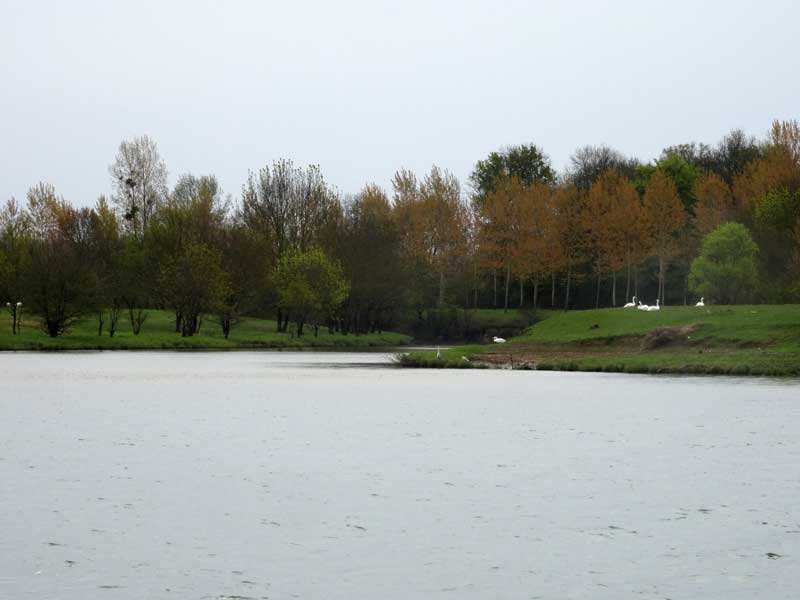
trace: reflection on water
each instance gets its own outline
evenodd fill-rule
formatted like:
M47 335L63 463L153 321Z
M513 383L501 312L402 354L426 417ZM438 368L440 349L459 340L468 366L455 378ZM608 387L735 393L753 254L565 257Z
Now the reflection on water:
M0 362L0 598L460 598L796 598L800 583L800 435L800 384L788 381L492 371L425 371L388 368L393 353L282 352L3 354Z

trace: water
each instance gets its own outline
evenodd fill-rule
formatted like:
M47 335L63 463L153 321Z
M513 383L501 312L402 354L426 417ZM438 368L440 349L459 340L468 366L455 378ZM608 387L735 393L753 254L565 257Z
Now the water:
M355 599L464 598L797 598L800 593L800 383L785 381L492 371L419 371L382 367L389 357L379 353L139 353L3 354L0 361L0 599L271 598Z

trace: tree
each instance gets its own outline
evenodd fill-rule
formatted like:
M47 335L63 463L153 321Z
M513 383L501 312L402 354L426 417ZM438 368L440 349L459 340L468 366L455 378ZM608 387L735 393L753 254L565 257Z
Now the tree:
M42 328L51 338L61 335L79 318L92 310L95 297L96 276L91 267L89 236L91 225L91 213L89 209L75 210L62 199L56 197L52 187L39 185L29 191L28 218L31 224L32 237L26 248L23 265L25 297L33 312L41 317Z
M110 338L114 336L123 304L120 293L119 276L118 270L122 245L117 217L109 206L104 196L100 196L94 208L90 212L89 247L90 262L96 278L95 295L92 303L95 307L98 321L98 335L102 335L106 316L108 316L108 330Z
M758 248L746 227L739 223L727 223L718 227L706 236L703 242L700 256L692 262L690 274L690 287L700 295L722 304L732 304L749 298L755 288L757 280L757 260Z
M514 245L514 270L520 279L520 306L523 306L523 283L525 279L533 277L533 306L538 306L539 283L542 277L555 272L554 265L558 263L558 254L554 247L555 216L552 210L552 201L553 191L550 185L543 183L534 183L525 188L519 199L517 215L518 236Z
M686 213L679 197L677 189L671 178L659 168L651 178L647 185L643 200L643 215L647 230L651 251L658 259L658 296L662 305L666 305L666 285L665 281L666 269L668 262L678 251L678 236L687 219Z
M565 287L564 310L568 310L570 305L570 294L572 284L577 275L576 271L585 258L585 231L583 215L585 196L575 184L570 182L566 182L555 189L552 208L556 223L553 234L557 251L556 260L561 272L565 274Z
M153 279L157 278L158 273L153 271L145 251L141 244L134 237L129 237L123 242L116 271L118 275L117 284L117 292L127 310L133 334L138 336L148 316L146 309L150 303L151 292L154 284Z
M497 152L490 153L488 157L477 162L469 178L477 200L479 204L488 194L496 189L498 182L506 178L515 177L526 187L536 182L551 184L555 182L556 174L551 165L550 158L539 148L533 144L524 144L504 148Z
M11 314L12 320L12 334L19 333L19 316L18 303L22 302L24 294L24 262L30 235L30 225L26 211L21 209L13 197L0 208L0 253L2 265L0 272L0 306L6 306Z
M140 240L144 236L152 216L167 195L167 172L166 165L160 155L155 142L147 134L130 140L121 142L114 161L109 167L113 192L112 199L119 209L130 232Z
M248 178L242 189L241 219L246 225L266 239L270 252L268 261L275 266L287 252L301 252L319 244L320 233L338 204L337 196L327 185L318 166L297 167L289 160L281 159L261 169L257 174L249 173ZM289 322L278 305L278 331L285 331Z
M315 319L315 334L319 321L330 318L334 310L340 306L348 295L348 286L340 265L329 259L320 249L311 249L304 251L298 251L285 254L279 262L276 269L275 280L278 287L279 306L295 321L298 336L303 335L303 327L311 319Z
M446 274L456 264L464 249L466 221L465 209L461 203L460 185L456 177L434 165L420 185L420 191L426 235L426 251L433 266L438 275L438 292L437 305L441 307L445 303L446 283Z
M735 210L734 199L730 189L721 177L712 173L702 177L697 181L694 192L696 199L694 225L698 233L703 237L723 223L733 220L735 216Z
M684 206L685 211L690 215L694 213L694 207L696 200L694 193L694 188L698 177L698 173L697 169L678 154L667 154L658 160L656 166L659 171L669 176L675 186L677 194Z
M508 310L509 290L513 265L522 252L518 246L521 240L520 229L522 223L520 211L524 189L520 180L515 177L508 177L496 182L494 190L487 195L479 209L480 221L478 240L485 263L494 270L499 270L504 273L505 281L504 292L504 312Z
M621 152L604 145L598 146L587 145L578 149L570 156L570 166L568 170L568 179L581 190L587 191L604 172L615 170L624 176L632 178L639 165L638 160L626 158Z
M192 242L185 246L180 254L168 262L163 268L160 276L162 289L164 290L170 306L180 315L180 328L182 337L189 337L199 332L202 313L216 311L225 301L229 292L229 281L221 265L221 258L218 252L203 244Z
M616 275L623 267L628 266L626 293L627 299L630 289L630 269L639 239L640 202L635 188L632 183L616 171L610 170L600 175L590 189L583 215L585 228L587 232L587 241L595 256L595 270L598 277L596 307L599 307L600 289L600 278L603 273L610 272L612 276L612 306L617 306Z
M389 201L384 191L375 185L368 185L345 206L337 236L335 255L342 263L344 272L349 282L349 295L343 309L345 321L344 330L359 333L371 330L382 330L392 321L404 299L403 289L406 285L400 258L398 230Z
M747 215L746 222L752 225L752 231L760 250L761 272L764 276L763 296L775 302L786 302L794 299L794 283L791 266L797 247L797 239L794 234L800 222L800 146L800 125L793 121L785 122L775 122L762 156L749 164L745 170L736 178L734 185L734 195Z

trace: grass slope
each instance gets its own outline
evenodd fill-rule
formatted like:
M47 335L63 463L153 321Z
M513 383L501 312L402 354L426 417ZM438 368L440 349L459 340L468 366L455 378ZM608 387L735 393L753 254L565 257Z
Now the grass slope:
M40 330L37 320L25 318L22 330L19 335L11 335L10 319L0 317L0 350L66 350L199 349L276 348L302 348L306 347L335 348L389 347L409 344L409 336L397 333L353 335L329 334L326 328L320 328L318 337L314 337L313 328L307 327L303 336L299 337L286 333L277 333L275 321L250 318L243 319L232 329L229 339L225 340L216 321L210 318L204 320L200 334L185 338L174 332L174 315L170 311L148 311L148 317L139 335L133 335L126 313L121 316L114 338L110 338L105 330L102 336L97 336L97 322L95 318L86 318L77 323L67 333L52 339Z
M657 312L645 312L634 309L610 309L541 313L542 320L518 337L503 345L458 347L447 350L438 361L433 353L413 353L403 358L402 363L408 366L441 367L501 366L515 368L652 373L707 373L773 375L800 375L800 305L743 305L739 306L687 307L666 307ZM671 337L660 346L652 347L652 340L664 332Z

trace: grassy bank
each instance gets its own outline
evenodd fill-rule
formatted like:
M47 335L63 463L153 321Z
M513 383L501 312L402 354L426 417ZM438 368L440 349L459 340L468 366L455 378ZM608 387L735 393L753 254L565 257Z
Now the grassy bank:
M381 334L347 335L328 333L327 328L320 328L318 337L314 336L313 328L307 326L303 336L298 337L289 333L277 333L275 321L250 318L244 318L232 330L228 340L224 339L219 325L211 318L204 320L199 334L185 338L174 332L174 315L170 311L148 311L148 317L139 335L134 335L125 314L120 320L114 338L109 337L106 330L102 336L97 336L97 322L95 318L87 318L78 322L67 333L52 339L42 332L36 320L25 317L21 333L12 336L10 324L5 311L0 318L0 350L133 350L156 349L221 349L254 348L358 348L399 346L409 343L410 337L399 333L385 332Z
M438 360L433 352L412 353L401 359L404 366L457 368L480 367L501 367L523 369L649 373L700 373L768 375L800 375L800 305L689 307L666 307L657 312L645 312L634 309L611 309L540 313L541 320L523 334L504 344L456 347L445 351Z

